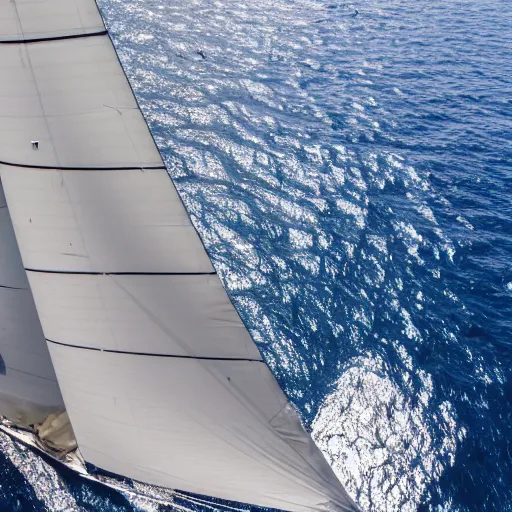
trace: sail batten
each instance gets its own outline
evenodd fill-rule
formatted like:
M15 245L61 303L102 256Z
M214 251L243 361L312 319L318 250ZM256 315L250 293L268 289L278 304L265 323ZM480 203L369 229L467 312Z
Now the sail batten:
M136 276L198 276L216 275L217 271L203 272L110 272L88 271L72 271L56 270L25 268L26 272L53 274L74 275L97 275L120 276L125 276L129 275Z
M17 40L18 44L0 45L0 72L13 78L0 84L0 174L23 264L20 275L29 283L65 403L81 453L87 461L107 471L152 484L235 501L297 512L356 510L277 383L230 300L164 166L108 35L81 36L105 29L94 0L15 0L0 8L0 41ZM39 39L32 44L18 42L27 39ZM17 286L17 281L5 282L6 286Z
M107 35L107 30L99 30L101 31L96 31L80 33L75 33L51 36L51 35L39 37L30 38L14 39L0 40L0 45L5 44L29 44L43 42L62 40L81 38L93 37Z
M74 171L121 171L136 170L140 171L153 170L164 170L167 168L163 165L137 166L94 166L90 167L86 166L59 166L39 165L5 161L0 160L0 165L14 167L21 169L42 170Z
M63 343L53 340L47 339L47 342L60 346L83 350L90 350L108 353L116 354L151 357L172 358L187 360L187 359L194 360L217 361L248 362L261 363L265 364L265 361L261 359L254 359L235 357L224 357L202 356L188 355L155 353L147 352L138 352L99 348L90 346L73 345L68 343Z

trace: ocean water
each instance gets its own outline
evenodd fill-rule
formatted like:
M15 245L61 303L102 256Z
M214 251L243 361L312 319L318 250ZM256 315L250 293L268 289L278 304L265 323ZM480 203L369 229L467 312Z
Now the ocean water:
M512 511L512 3L507 0L447 0L440 2L389 0L338 2L331 0L99 0L111 34L166 163L223 280L268 363L347 490L366 511ZM163 510L149 501L131 499L86 483L0 436L0 511L98 511Z

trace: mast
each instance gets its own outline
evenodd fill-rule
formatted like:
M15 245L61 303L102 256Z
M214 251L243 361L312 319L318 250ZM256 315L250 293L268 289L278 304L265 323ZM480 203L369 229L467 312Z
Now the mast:
M236 501L299 512L356 509L318 449L303 428L298 415L277 384L230 301L166 171L93 0L15 0L0 7L1 32L10 44L0 44L0 73L11 78L8 87L0 83L0 173L24 265L78 445L85 460L105 470L148 483Z

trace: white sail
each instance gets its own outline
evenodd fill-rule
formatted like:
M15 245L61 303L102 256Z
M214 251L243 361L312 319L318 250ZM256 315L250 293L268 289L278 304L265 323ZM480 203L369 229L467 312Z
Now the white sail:
M72 4L91 13L94 0L43 0L47 16L39 18L18 6L38 1L16 0L18 21L11 26L30 26L31 34L43 34L51 40L14 45L0 45L0 74L13 77L10 85L0 84L0 173L21 253L57 375L81 453L87 461L103 469L148 483L231 500L293 511L355 510L355 506L310 438L259 353L226 294L168 176L109 39L101 25L64 15L52 33L52 20ZM66 33L89 36L61 39ZM25 36L19 30L8 37Z
M100 15L94 1L88 0L2 0L0 4L0 42L16 40L29 40L41 38L69 36L93 33L104 30L104 26Z
M12 226L1 183L0 184L0 415L18 425L26 427L43 422L49 414L61 412L65 409L46 343L37 314L33 299L22 263Z

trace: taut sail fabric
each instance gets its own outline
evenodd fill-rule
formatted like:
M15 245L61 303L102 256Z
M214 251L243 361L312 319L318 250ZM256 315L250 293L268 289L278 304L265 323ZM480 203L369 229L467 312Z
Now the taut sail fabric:
M16 44L0 44L0 74L11 78L0 85L0 172L16 236L67 409L81 452L86 460L106 470L157 485L274 508L300 512L356 509L308 434L264 362L226 294L168 176L109 39L93 12L94 0L14 0L15 21L9 21L10 11L2 6L3 30L9 40L26 37L25 28L48 39ZM88 16L71 16L71 5ZM34 11L20 7L39 4ZM67 33L84 37L60 38ZM43 4L46 16L38 17Z
M103 22L99 12L94 2L89 0L0 0L0 41L29 40L52 37L66 37L94 33L104 30Z
M0 182L0 402L0 415L21 426L26 426L42 423L49 414L64 411L64 405L40 323L18 249L2 187Z

